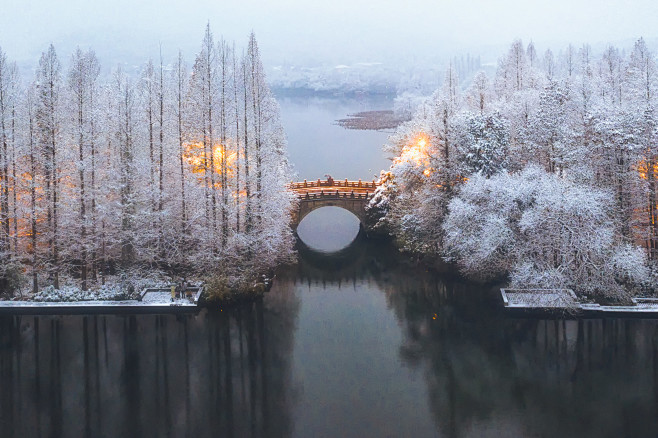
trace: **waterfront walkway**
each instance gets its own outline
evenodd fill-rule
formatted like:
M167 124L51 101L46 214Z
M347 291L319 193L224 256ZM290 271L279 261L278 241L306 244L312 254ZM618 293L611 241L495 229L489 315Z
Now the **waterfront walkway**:
M632 298L633 305L620 306L608 305L602 305L594 303L581 303L571 289L503 289L500 292L505 309L511 311L531 312L564 311L575 315L592 316L603 315L647 317L652 318L658 317L658 298L640 297Z
M109 314L132 313L171 313L194 312L199 310L198 302L203 292L203 287L188 287L187 292L188 298L177 298L172 301L170 288L145 288L140 294L140 299L134 300L111 301L107 300L85 301L63 301L55 302L33 301L0 301L0 314L30 314L34 315L49 314Z

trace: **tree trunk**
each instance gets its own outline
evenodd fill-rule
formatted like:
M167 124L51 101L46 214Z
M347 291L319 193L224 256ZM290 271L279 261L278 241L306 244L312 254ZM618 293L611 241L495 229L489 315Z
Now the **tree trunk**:
M184 77L182 55L179 51L177 78L178 85L177 100L178 115L177 113L177 120L179 147L180 180L181 184L181 232L183 248L187 247L186 246L187 220L186 205L185 174L184 169L184 154L183 131L183 85Z
M252 226L251 199L251 186L249 162L248 135L248 110L247 79L246 62L246 58L243 62L243 80L244 102L244 119L243 123L244 131L244 150L245 172L246 207L245 212L246 230L248 234L251 230Z
M232 57L233 63L233 81L234 95L235 117L235 130L236 152L235 170L236 174L236 197L235 195L236 203L235 207L236 209L236 233L240 233L240 195L241 197L240 188L240 130L239 115L238 92L238 86L237 77L238 73L235 54L235 47L233 47Z
M79 190L80 214L79 218L80 222L81 242L80 260L81 276L81 287L83 291L87 291L87 255L86 246L87 242L86 237L87 232L86 227L85 183L84 174L84 138L83 134L84 126L84 114L83 89L78 89L78 124L79 136L78 140L79 152L79 178L80 186Z

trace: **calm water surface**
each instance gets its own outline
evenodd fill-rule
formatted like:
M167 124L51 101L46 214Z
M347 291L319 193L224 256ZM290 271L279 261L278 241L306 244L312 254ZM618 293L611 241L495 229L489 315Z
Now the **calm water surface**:
M658 430L658 323L652 320L602 319L570 320L505 318L495 290L468 283L453 276L424 271L382 242L367 241L358 232L358 222L331 208L310 214L300 225L299 264L280 270L275 285L262 301L230 309L185 315L0 317L0 437L207 437L478 437L482 436L541 437L656 437ZM368 107L362 100L318 101L311 99L282 100L284 121L300 112L318 114L305 123L307 135L289 128L292 155L300 174L315 175L322 167L301 160L305 143L335 147L328 139L314 141L314 134L333 131L332 120ZM362 147L375 155L372 161L363 161L363 176L385 159L376 153L387 134L341 131L341 135L360 140L348 148ZM336 178L346 155L346 148L324 164ZM359 178L357 163L344 161L355 170L347 178Z

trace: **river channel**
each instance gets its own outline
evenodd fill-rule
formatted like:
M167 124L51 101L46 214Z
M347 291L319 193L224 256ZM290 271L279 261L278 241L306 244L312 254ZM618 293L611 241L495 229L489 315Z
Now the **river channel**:
M658 432L658 321L638 319L528 319L506 317L495 289L470 283L453 274L430 272L397 252L387 243L365 239L354 216L332 207L315 211L300 224L299 264L279 270L275 284L261 302L185 316L164 315L0 317L0 437L472 437L655 437ZM391 108L392 102L388 99L295 97L280 97L283 122L289 137L290 156L300 179L317 179L329 174L338 179L369 179L388 163L380 150L387 133L345 130L332 123L356 111Z

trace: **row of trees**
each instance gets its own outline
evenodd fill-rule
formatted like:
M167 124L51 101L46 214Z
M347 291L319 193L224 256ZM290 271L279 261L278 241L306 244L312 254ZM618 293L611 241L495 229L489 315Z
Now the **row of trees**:
M654 56L648 49L643 39L639 39L627 55L612 45L596 57L587 44L577 50L570 46L556 57L549 49L541 58L532 43L526 47L516 40L502 59L493 78L480 71L466 89L460 88L454 69L448 69L443 86L421 104L412 120L400 127L390 138L386 150L396 157L369 209L374 227L392 233L405 250L439 254L458 263L467 274L486 279L510 274L514 286L571 287L587 293L608 292L622 293L621 284L646 285L649 274L644 262L658 259L658 118L655 112L658 88L658 70Z
M60 285L62 276L69 280L78 279L83 290L93 283L104 283L106 275L138 267L158 268L178 273L218 270L236 282L271 266L290 254L292 239L287 219L292 200L283 187L290 178L284 133L280 123L278 106L267 86L255 36L251 34L246 51L241 52L222 39L216 42L208 25L198 54L189 70L181 53L173 63L149 60L137 74L130 74L119 65L105 81L100 78L100 63L93 51L75 50L65 70L52 44L42 55L32 81L23 81L15 64L9 62L0 49L0 257L5 285L22 272L28 273L34 291L44 284Z

